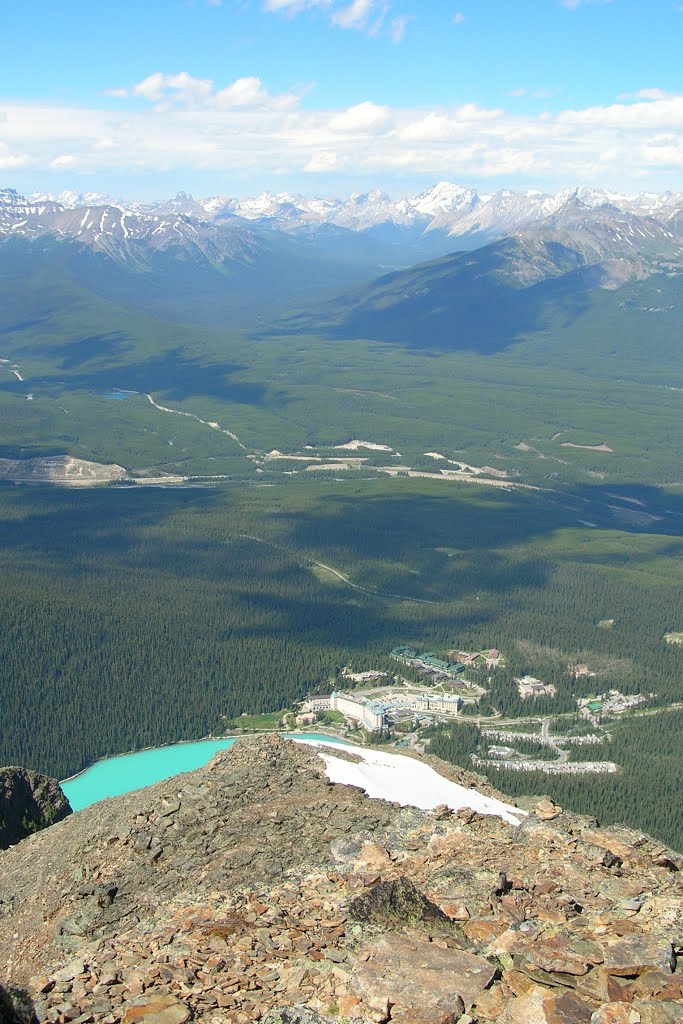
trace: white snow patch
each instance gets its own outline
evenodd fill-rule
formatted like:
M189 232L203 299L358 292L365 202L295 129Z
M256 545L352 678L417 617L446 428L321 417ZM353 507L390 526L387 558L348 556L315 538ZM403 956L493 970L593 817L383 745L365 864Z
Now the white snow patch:
M326 765L326 773L331 782L349 785L364 790L369 797L397 802L403 806L413 806L426 810L433 809L440 804L445 804L455 811L466 806L482 814L498 816L513 826L519 826L527 812L459 785L438 774L432 767L416 759L385 751L345 745L344 752L359 756L362 760L356 763L344 760L329 753L320 751L319 755ZM337 749L338 745L318 740L302 740L296 742Z

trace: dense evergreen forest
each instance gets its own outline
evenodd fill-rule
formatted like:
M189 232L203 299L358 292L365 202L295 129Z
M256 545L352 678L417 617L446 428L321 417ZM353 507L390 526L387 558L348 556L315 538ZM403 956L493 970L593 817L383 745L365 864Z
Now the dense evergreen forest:
M215 489L117 489L77 491L5 487L0 490L0 641L2 701L0 764L18 763L64 777L105 754L221 731L224 716L275 710L323 687L348 663L359 669L386 666L391 648L402 642L423 649L500 647L507 655L508 668L494 673L485 705L512 715L531 710L517 695L512 676L524 670L557 683L557 699L535 702L533 712L574 710L576 695L598 685L657 693L654 703L666 703L682 696L683 651L662 641L683 602L678 539L648 533L582 530L556 500L529 494L406 482L297 482L272 488L249 486ZM573 682L567 666L586 660L599 672L599 680ZM365 592L317 569L315 561L340 569ZM615 793L615 812L626 803Z
M547 795L560 804L577 812L596 817L601 824L624 822L655 836L679 850L683 849L683 799L680 782L680 771L683 754L683 711L668 711L655 715L638 715L610 725L611 741L600 745L599 758L616 762L621 767L618 775L549 775L539 772L522 772L486 769L488 781L512 798L529 794ZM485 743L477 726L469 724L434 729L429 744L430 752L448 761L471 769L470 755ZM596 758L595 749L572 748L572 759ZM516 742L515 747L522 752L523 745Z

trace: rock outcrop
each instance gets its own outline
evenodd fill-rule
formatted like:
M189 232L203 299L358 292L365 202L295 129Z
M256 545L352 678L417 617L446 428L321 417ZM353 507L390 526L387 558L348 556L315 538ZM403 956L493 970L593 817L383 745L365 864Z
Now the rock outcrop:
M67 799L57 781L41 774L17 767L0 768L0 849L4 849L64 818L71 813L71 808Z
M595 822L561 810L551 821L531 813L520 827L468 810L452 814L421 811L367 798L359 790L329 783L316 750L274 738L244 739L200 770L90 808L0 854L0 975L8 984L28 989L39 1020L56 1024L184 1024L185 1020L214 1024L329 1024L336 1022L424 1024L672 1024L683 1019L683 895L680 857L627 829L600 829Z
M18 990L7 989L0 984L0 1024L33 1024L36 1020L31 1001L26 993Z
M50 456L24 459L0 459L0 479L21 483L56 483L74 486L89 486L126 480L129 476L124 468L115 464L102 464L67 456Z

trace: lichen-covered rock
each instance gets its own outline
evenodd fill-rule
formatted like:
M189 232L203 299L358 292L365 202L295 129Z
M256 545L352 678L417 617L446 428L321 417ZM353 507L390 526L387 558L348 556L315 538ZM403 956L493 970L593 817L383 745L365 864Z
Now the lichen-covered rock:
M440 908L424 896L407 877L401 877L389 882L379 882L366 893L353 900L349 907L350 916L360 922L368 922L389 927L413 925L419 922L439 922L446 925L451 921Z
M16 989L8 989L0 984L0 1024L34 1024L36 1019L30 998L27 993Z
M0 768L0 849L6 849L35 832L39 831L71 814L71 807L58 782L44 775L18 767Z
M261 1020L261 1024L332 1024L332 1018L320 1015L319 1013L304 1008L290 1007L281 1007L266 1014Z

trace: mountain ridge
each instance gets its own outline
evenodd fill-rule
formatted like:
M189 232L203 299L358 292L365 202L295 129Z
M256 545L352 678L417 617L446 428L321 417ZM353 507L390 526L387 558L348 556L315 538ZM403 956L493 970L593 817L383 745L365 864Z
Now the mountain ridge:
M584 186L571 186L553 194L531 189L519 192L505 188L481 195L473 188L442 181L416 195L393 198L378 188L366 193L353 193L345 199L312 197L286 192L265 192L241 199L227 196L217 196L197 199L183 191L169 199L153 202L127 202L110 198L101 193L64 192L57 194L35 193L28 198L29 205L54 204L69 208L109 205L140 215L183 215L210 221L228 221L276 226L282 231L295 233L331 225L363 234L389 230L411 231L428 238L430 234L450 238L467 247L493 240L511 232L525 229L557 213L568 201L577 200L589 207L609 206L639 216L655 216L664 221L680 216L683 205L683 192L627 194Z
M336 338L362 337L386 341L400 341L418 347L468 348L483 352L497 351L539 329L551 311L561 309L565 320L574 316L596 289L617 290L632 281L642 281L657 274L672 280L680 277L683 260L683 239L654 217L641 217L609 205L590 207L571 197L561 208L542 222L471 251L459 252L383 276L283 322L285 330L319 331Z
M292 1022L326 1024L332 1020L400 1024L462 1024L494 1020L516 1024L532 1019L546 1024L638 1020L645 1024L674 1024L683 999L679 952L683 913L679 896L682 858L642 835L619 827L606 829L542 800L518 827L466 808L454 814L445 805L428 812L369 799L356 788L330 783L318 751L273 736L241 740L202 769L91 807L0 855L0 973L5 984L27 987L41 1021L141 1022ZM477 784L476 776L450 768L463 785Z

